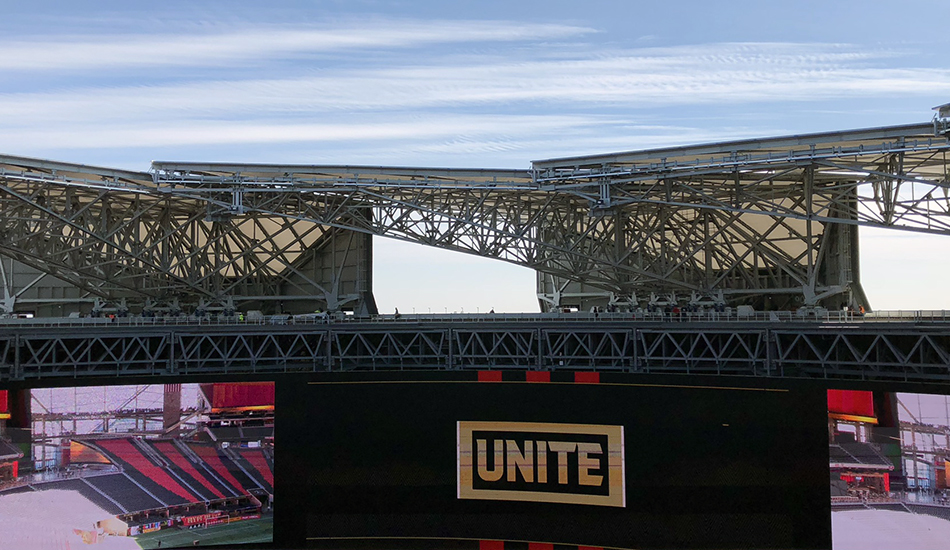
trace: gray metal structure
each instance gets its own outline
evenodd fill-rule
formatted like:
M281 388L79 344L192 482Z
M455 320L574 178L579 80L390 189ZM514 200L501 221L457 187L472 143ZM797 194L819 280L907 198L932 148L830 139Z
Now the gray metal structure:
M119 323L21 324L5 326L0 335L0 382L70 380L77 382L137 376L256 375L379 370L422 370L445 371L492 369L609 371L651 374L696 374L783 378L950 383L950 319L935 321L818 322L814 321L634 321L627 319L536 318L532 319L487 318L428 320L411 319L302 325L242 324L202 324L180 325Z
M950 235L950 186L947 157L950 145L940 117L934 123L699 145L533 162L531 170L459 169L154 162L146 173L0 155L0 250L4 292L2 308L56 315L98 298L118 310L148 308L164 311L178 307L300 312L324 309L372 313L372 236L384 236L512 262L538 271L538 297L544 310L616 305L631 309L658 295L677 300L709 298L771 310L818 304L834 309L869 303L859 281L857 229L860 225ZM61 281L39 292L44 277Z

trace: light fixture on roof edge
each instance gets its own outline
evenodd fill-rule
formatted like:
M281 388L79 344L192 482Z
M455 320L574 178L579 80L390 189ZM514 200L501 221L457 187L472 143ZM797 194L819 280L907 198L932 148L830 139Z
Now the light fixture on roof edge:
M934 131L935 135L947 135L950 131L950 103L947 103L933 108L936 113L933 120L934 126Z

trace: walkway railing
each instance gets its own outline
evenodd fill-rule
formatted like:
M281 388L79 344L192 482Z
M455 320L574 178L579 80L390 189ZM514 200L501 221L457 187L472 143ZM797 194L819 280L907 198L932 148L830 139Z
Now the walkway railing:
M669 313L663 312L590 313L586 312L558 313L433 313L381 314L369 316L339 315L320 317L309 315L271 315L251 319L234 316L200 317L190 316L93 318L85 317L0 318L0 326L31 327L74 327L212 326L271 325L316 325L346 323L398 323L455 322L478 323L521 322L592 322L707 323L871 323L875 322L950 323L950 310L904 310L872 312L862 315L847 311L758 311L742 315L736 311L718 312L713 311Z

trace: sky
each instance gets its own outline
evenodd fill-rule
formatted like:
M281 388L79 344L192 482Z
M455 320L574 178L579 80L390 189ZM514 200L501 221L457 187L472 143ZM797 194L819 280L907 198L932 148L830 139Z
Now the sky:
M247 2L243 0L153 3L106 1L0 2L0 153L141 170L153 160L508 168L529 168L531 160L747 138L928 122L934 106L950 102L950 39L944 31L950 8L945 1L838 1L624 2L547 0L456 2L363 0ZM380 311L538 311L534 272L511 264L376 238L374 286ZM861 229L862 279L874 309L950 309L950 295L942 286L950 237Z

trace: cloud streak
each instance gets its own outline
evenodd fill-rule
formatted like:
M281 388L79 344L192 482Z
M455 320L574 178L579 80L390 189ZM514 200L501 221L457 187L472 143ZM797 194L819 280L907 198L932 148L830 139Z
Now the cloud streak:
M43 71L75 71L106 68L195 67L257 63L276 58L290 58L309 54L385 48L415 48L439 44L482 43L526 41L573 37L591 33L592 29L574 26L550 24L525 25L506 22L480 21L387 21L355 25L312 27L243 28L203 35L185 34L166 34L107 37L76 36L54 40L35 40L0 43L0 70L36 72Z
M649 128L652 112L666 107L741 105L936 94L950 88L950 69L899 65L911 52L836 44L760 43L722 43L660 47L607 48L584 42L598 33L584 26L474 21L377 20L343 25L229 28L185 34L0 42L0 78L0 100L0 150L31 154L45 150L202 147L310 144L337 150L414 150L420 155L459 154L532 158L614 149L751 136L741 128L698 131L693 123L663 122L678 128Z
M349 67L286 78L221 80L106 87L83 87L57 92L0 94L0 119L15 125L80 122L98 123L131 119L223 119L292 116L338 117L346 113L397 112L416 110L471 108L494 109L514 104L543 111L551 105L573 108L610 104L636 108L670 105L777 101L810 101L829 98L884 96L897 93L938 93L950 87L950 70L929 68L885 68L874 63L891 55L852 51L837 45L755 44L713 44L704 47L674 48L616 53L606 58L509 60L489 56L477 62L433 59L386 67Z
M529 136L538 132L568 131L574 129L595 126L599 123L587 117L555 116L512 116L465 115L434 117L407 117L394 121L354 121L335 123L266 120L262 121L162 121L146 126L133 122L100 125L93 131L87 131L82 125L65 125L58 128L43 127L0 136L0 146L15 147L87 148L108 147L162 147L176 145L242 144L276 144L298 142L319 142L332 143L360 141L382 142L395 140L410 141L442 140L465 135L498 135L498 129L503 127L508 137Z

